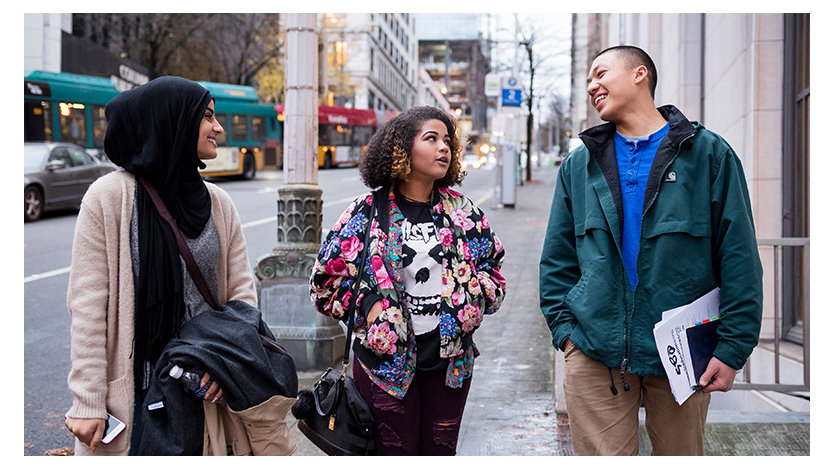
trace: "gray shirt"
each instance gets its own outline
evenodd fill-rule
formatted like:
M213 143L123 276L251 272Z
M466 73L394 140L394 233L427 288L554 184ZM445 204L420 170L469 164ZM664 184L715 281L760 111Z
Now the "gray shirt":
M216 301L218 288L217 279L217 265L220 255L220 248L218 232L212 218L209 219L203 231L196 239L184 238L205 280L212 295ZM186 264L180 255L184 288L185 318L183 323L187 321L210 307L199 291L187 270ZM138 215L137 205L134 198L134 203L130 234L131 254L134 276L138 276L139 262L138 231ZM152 373L152 364L146 361L143 388L149 388L149 379Z

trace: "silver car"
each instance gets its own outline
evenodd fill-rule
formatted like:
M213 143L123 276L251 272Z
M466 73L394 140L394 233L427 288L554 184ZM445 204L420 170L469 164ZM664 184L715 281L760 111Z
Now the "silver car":
M69 143L28 143L24 143L24 217L27 222L39 219L44 211L79 207L81 200L91 183L101 176L118 169L114 164L100 161L89 154L80 146Z

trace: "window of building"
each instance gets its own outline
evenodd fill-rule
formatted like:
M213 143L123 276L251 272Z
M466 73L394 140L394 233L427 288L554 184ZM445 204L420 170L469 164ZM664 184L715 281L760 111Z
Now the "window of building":
M810 78L810 14L785 14L784 70L783 155L782 173L783 177L783 237L809 237L809 210ZM810 282L800 274L784 280L783 306L783 333L788 340L802 342L804 304L803 282ZM804 273L806 269L800 248L784 247L783 273Z
M329 57L330 66L339 67L345 67L347 64L347 41L343 40L334 41L331 46L331 53Z

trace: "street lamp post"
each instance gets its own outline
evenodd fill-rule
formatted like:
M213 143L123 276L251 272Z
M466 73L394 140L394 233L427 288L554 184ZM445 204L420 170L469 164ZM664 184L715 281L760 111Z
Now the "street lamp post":
M318 184L318 165L317 154L318 132L318 40L317 14L287 14L286 33L285 117L284 134L284 184L278 189L277 212L277 243L273 251L259 258L256 268L259 303L263 318L277 339L293 357L298 370L316 370L335 363L344 347L344 332L338 323L316 312L310 300L309 279L321 242L322 191Z

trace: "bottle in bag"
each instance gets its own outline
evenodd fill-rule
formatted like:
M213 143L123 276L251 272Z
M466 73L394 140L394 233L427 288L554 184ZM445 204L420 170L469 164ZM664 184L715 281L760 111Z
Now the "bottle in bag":
M181 381L183 386L187 392L200 398L204 398L206 392L212 383L211 379L201 388L200 383L203 375L202 371L195 369L188 371L177 365L173 365L168 374L173 378Z

